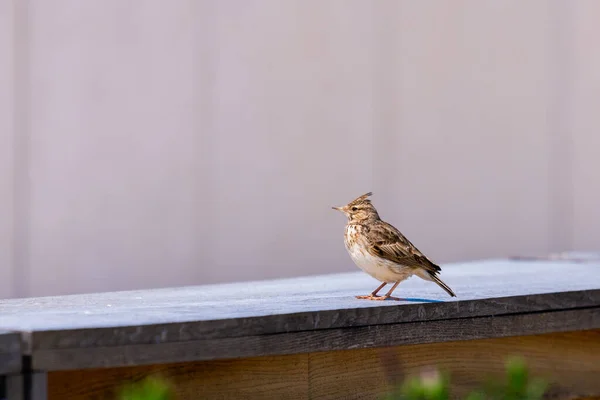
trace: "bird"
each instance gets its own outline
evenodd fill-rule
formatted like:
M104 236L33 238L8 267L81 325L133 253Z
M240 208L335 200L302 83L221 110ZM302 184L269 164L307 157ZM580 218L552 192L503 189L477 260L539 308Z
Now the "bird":
M371 294L356 296L357 299L380 300L402 300L397 297L392 297L392 293L401 282L415 275L427 281L435 282L452 297L457 297L452 289L444 282L440 278L441 267L433 262L420 251L395 227L381 219L378 212L369 198L373 193L369 192L360 196L344 206L334 206L333 209L343 212L347 218L347 224L345 228L344 242L346 249L354 263L362 270L382 283ZM377 294L388 284L393 284L390 290L383 296Z

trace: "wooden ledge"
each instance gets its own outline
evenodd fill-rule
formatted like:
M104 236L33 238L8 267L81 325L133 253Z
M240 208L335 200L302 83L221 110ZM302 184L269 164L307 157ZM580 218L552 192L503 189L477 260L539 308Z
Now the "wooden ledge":
M400 284L397 295L408 299L404 302L355 300L354 295L370 293L378 283L361 272L270 281L55 297L6 300L0 302L0 328L22 331L26 346L25 353L32 356L32 368L42 370L61 370L261 356L490 338L596 329L600 328L600 261L572 262L566 260L544 261L492 260L443 266L442 278L457 292L458 298L450 298L434 284L414 278Z

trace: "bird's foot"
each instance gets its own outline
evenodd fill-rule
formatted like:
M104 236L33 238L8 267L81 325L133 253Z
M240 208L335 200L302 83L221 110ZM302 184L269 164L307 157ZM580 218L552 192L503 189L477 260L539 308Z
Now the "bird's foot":
M366 299L370 300L374 299L375 296L371 295L357 295L359 296L354 296L358 299Z
M401 299L399 298L386 295L382 296L375 296L371 294L372 295L368 295L356 296L357 299L363 299L381 301L388 300L393 300L400 301Z

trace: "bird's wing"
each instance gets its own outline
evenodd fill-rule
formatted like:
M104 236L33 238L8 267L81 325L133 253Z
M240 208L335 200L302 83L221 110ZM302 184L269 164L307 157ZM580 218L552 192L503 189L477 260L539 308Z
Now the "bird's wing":
M380 221L379 223L371 225L368 234L366 235L368 242L368 250L371 255L383 258L402 265L422 268L433 274L440 272L441 268L430 260L420 251L397 229L384 221Z

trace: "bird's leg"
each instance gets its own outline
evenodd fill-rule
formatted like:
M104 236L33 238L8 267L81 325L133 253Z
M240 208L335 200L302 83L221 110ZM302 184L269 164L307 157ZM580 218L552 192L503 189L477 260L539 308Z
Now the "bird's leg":
M372 297L376 297L378 292L384 287L387 285L387 282L383 282L376 290L371 293L371 294Z
M387 285L387 282L383 282L378 288L369 295L364 296L356 296L357 299L369 299L371 300L377 298L377 294L383 287Z
M396 282L395 282L391 289L383 296L372 297L369 299L376 300L386 300L388 299L400 301L401 299L396 297L392 297L391 295L392 293L396 288L400 282L400 281Z

